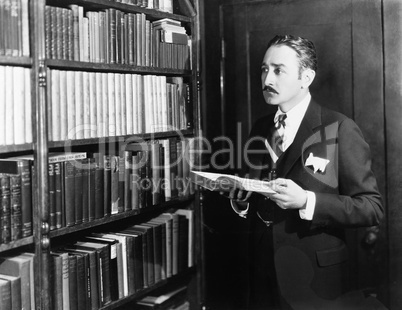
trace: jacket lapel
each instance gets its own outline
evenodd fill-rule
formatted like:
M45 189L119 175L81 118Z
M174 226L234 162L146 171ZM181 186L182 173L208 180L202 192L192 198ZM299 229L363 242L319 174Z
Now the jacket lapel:
M314 135L314 129L321 125L321 107L312 100L311 101L304 117L301 123L298 131L292 144L283 155L285 155L281 158L277 168L279 177L285 177L288 173L297 160L301 157L306 148L306 145L312 145L317 137L317 135Z

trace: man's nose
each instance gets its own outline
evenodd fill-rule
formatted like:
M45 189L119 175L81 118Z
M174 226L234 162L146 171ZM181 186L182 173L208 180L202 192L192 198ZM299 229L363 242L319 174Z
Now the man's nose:
M273 85L273 76L272 72L269 71L265 73L265 77L263 74L263 84L266 85Z

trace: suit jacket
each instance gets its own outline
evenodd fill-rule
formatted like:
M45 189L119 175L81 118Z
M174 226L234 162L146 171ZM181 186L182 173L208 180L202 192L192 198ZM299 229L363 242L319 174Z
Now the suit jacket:
M301 220L298 210L282 210L272 202L257 194L252 197L248 218L252 232L253 255L251 261L254 271L251 276L254 283L254 292L264 287L272 287L272 280L277 282L283 303L295 308L307 304L307 309L311 309L311 303L319 309L321 305L329 300L338 300L347 289L348 277L348 251L346 246L344 229L348 227L361 227L378 225L383 215L382 204L375 177L371 169L371 157L369 147L357 125L350 119L341 114L322 107L312 100L307 110L293 143L279 158L276 169L278 177L290 179L306 190L314 192L316 196L315 212L312 221ZM273 123L274 115L270 115L257 120L250 134L253 142L249 144L249 160L252 166L250 173L250 177L266 178L271 167L271 160L263 141ZM314 171L313 166L306 166L306 161L310 154L329 161L324 171ZM258 216L269 217L275 222L271 227L267 227ZM253 296L258 299L262 291ZM271 266L275 266L273 275Z

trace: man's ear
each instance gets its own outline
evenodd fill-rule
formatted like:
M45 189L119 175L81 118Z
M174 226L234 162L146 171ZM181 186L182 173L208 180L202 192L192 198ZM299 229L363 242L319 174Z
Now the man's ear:
M304 88L308 88L312 83L315 77L315 71L311 69L305 69L302 73L302 87Z

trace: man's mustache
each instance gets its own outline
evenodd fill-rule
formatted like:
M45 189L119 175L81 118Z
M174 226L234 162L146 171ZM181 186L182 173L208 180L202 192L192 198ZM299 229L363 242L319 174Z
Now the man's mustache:
M272 92L278 94L278 92L273 88L269 86L264 86L263 91L267 91Z

